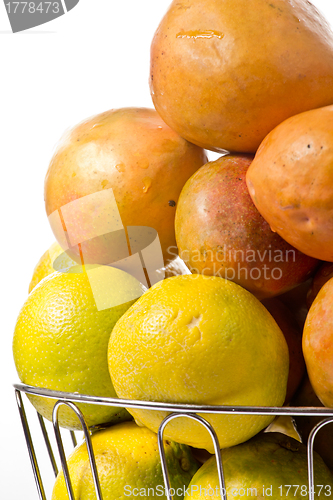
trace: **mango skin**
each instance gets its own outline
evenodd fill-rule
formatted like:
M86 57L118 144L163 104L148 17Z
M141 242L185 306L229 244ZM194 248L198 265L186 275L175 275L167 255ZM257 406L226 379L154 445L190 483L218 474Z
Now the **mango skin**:
M329 262L324 262L318 269L316 273L313 277L312 282L307 294L306 301L309 310L317 295L322 287L327 281L333 277L333 263Z
M333 103L333 35L327 22L312 4L304 0L207 0L174 0L155 33L151 47L150 88L155 108L168 125L189 141L211 150L220 151L255 152L264 137L276 126L287 118L304 111L328 105Z
M306 281L285 293L279 296L279 300L285 304L292 313L302 331L308 312L307 299L307 295L311 286L312 281L312 277Z
M324 261L333 262L333 105L305 112L290 118L271 131L261 144L250 167L247 172L246 179L249 192L254 203L261 214L275 231L289 243L305 254Z
M287 392L284 404L288 404L295 393L301 382L305 372L305 364L302 349L302 330L299 326L293 314L283 302L277 298L271 298L269 299L264 299L262 303L274 318L284 335L289 349L289 371L287 387Z
M331 471L333 471L333 427L331 423L321 428L317 434L314 443L314 449L322 458ZM323 405L317 397L312 387L308 377L306 376L303 381L291 403L291 406L306 407L322 407ZM314 417L294 416L297 430L301 436L303 443L306 443L310 433L314 426L324 419L322 416Z
M324 405L331 408L333 407L333 366L332 362L333 352L333 278L331 278L321 289L311 306L304 326L302 344L305 361L310 382L317 396Z
M176 238L180 256L193 273L215 275L229 279L244 287L260 299L271 297L281 294L307 279L318 264L317 260L308 257L291 246L270 229L269 225L260 214L254 205L249 195L245 180L247 170L251 164L253 155L236 154L223 156L214 162L207 163L191 176L183 188L179 199L175 221Z
M165 124L154 109L142 108L123 108L109 111L93 117L75 127L62 138L52 159L45 180L45 205L48 216L71 201L102 190L112 188L124 226L147 226L156 229L160 239L165 263L173 259L177 253L174 229L174 217L179 194L185 182L207 159L205 152L200 148L187 142ZM109 252L114 244L112 233L84 242L84 257L86 263L110 263ZM82 216L75 220L83 235L103 217L108 207L102 204L94 207L94 214L87 220ZM78 248L73 246L71 257L80 263L80 256Z

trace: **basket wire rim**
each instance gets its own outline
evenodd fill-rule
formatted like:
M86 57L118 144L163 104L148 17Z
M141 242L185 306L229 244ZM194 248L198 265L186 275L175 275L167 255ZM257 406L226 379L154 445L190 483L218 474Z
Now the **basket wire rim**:
M36 395L59 400L80 403L86 403L110 406L172 412L189 413L213 413L217 414L221 413L232 414L249 414L287 416L301 415L304 416L314 416L333 417L333 408L321 407L305 407L283 406L249 406L245 405L239 406L213 405L204 405L181 403L172 403L156 401L147 401L117 398L95 396L91 395L53 390L45 388L37 387L21 383L12 384L15 389L28 394Z

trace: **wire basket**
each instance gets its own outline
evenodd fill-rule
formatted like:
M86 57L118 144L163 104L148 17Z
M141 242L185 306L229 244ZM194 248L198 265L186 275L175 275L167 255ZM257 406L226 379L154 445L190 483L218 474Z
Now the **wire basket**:
M103 500L96 464L91 441L91 433L80 410L75 403L86 403L117 407L143 409L170 412L160 425L157 436L165 489L168 500L172 500L171 487L167 468L163 442L163 434L166 426L171 420L181 417L186 417L197 421L207 429L213 441L218 473L221 496L221 500L227 500L221 455L218 438L212 426L201 414L213 413L218 414L252 415L297 416L305 417L314 416L320 416L324 419L312 428L307 443L308 478L308 500L314 500L314 480L313 447L317 432L323 427L333 421L333 409L328 408L304 407L289 407L223 406L178 404L109 398L57 391L20 384L14 384L16 399L39 497L40 500L47 500L40 471L22 398L22 393L37 395L56 400L53 412L53 426L58 450L68 493L69 500L75 500L58 421L59 406L66 405L75 412L81 424L86 443L97 500ZM54 473L57 477L58 470L54 454L45 425L43 417L37 412L40 426ZM77 443L75 433L69 430L74 447Z

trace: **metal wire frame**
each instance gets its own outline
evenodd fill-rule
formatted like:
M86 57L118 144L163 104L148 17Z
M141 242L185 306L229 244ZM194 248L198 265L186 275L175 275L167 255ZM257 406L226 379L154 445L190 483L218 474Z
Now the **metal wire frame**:
M165 428L170 421L176 418L185 417L198 421L207 429L213 441L217 465L220 490L222 500L227 500L221 455L218 438L211 424L199 414L217 414L289 416L321 416L325 419L318 423L312 430L308 439L307 448L309 500L314 500L314 476L313 447L315 438L319 430L324 426L333 422L333 409L322 407L289 407L229 406L178 404L100 397L52 390L21 384L14 384L16 398L29 455L40 500L47 500L24 407L21 393L37 395L57 400L53 412L53 426L67 489L70 500L75 500L58 422L58 413L60 405L66 405L74 411L80 421L86 442L97 500L103 500L95 459L91 442L90 431L81 412L75 403L85 403L109 406L170 412L160 424L157 436L165 489L168 500L172 500L170 483L163 443L163 435ZM55 476L57 476L58 470L52 449L42 416L38 414L41 429ZM72 443L76 446L75 434L71 431Z
M168 500L172 500L170 479L167 470L165 452L163 442L163 435L166 425L172 420L181 417L186 417L199 422L207 429L212 439L216 458L220 490L222 500L227 500L221 455L218 438L213 427L205 419L198 415L182 413L173 413L164 418L158 430L158 443L164 481Z

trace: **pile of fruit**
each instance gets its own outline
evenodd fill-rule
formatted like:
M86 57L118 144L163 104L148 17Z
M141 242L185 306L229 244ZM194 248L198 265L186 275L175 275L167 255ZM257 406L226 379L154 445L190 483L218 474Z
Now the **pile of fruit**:
M46 212L57 242L41 257L33 276L28 297L18 317L13 340L14 359L21 382L38 387L98 396L159 402L237 406L333 406L333 214L333 35L325 19L308 0L174 0L159 26L152 42L150 84L155 109L131 108L111 110L83 122L63 138L49 166L45 181ZM280 498L308 496L306 445L283 433L266 432L274 416L209 414L203 416L215 429L222 453L228 499L247 496ZM78 404L90 429L104 500L122 499L129 496L165 496L156 433L167 412ZM220 497L213 445L206 429L197 421L182 417L168 422L164 444L174 498ZM327 425L316 440L315 473L315 498L333 495L333 433ZM94 487L85 443L81 444L68 459L75 498L94 499ZM29 399L41 415L52 421L54 400L30 395ZM80 429L80 423L70 407L59 408L59 424L69 429ZM317 419L300 417L296 425L304 442ZM62 471L54 485L53 500L68 498ZM218 160L208 163L205 149L222 153Z

